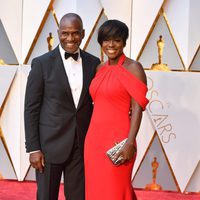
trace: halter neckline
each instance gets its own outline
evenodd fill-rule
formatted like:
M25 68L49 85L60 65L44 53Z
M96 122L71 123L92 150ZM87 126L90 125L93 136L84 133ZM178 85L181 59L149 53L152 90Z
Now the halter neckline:
M106 64L108 66L121 66L124 62L126 58L125 54L123 52L119 59L117 64L115 65L111 65L109 62L108 60Z

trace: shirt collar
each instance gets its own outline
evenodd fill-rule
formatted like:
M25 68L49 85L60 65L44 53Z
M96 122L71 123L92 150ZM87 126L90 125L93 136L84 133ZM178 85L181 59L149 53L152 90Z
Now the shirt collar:
M63 46L59 45L59 50L63 61L64 59L65 61L65 50L61 47ZM77 53L78 51L79 56L77 62L80 58L80 48L75 52L73 53Z

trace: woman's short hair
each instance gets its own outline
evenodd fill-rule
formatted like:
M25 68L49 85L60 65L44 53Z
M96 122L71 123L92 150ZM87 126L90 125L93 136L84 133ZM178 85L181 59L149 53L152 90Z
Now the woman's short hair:
M97 39L99 44L102 46L103 41L113 38L122 38L122 39L125 45L129 34L129 32L128 28L126 24L118 20L107 20L101 25L98 31L98 37Z

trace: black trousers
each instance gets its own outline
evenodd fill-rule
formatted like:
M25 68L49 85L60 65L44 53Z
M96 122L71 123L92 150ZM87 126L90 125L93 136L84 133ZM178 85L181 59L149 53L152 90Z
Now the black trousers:
M36 171L37 191L37 200L58 200L58 196L61 177L63 171L64 177L64 190L65 196L67 200L83 200L85 199L84 170L84 165L83 158L79 149L78 144L77 137L76 137L73 149L71 154L69 158L66 162L59 164L45 163L44 173L40 173L37 169Z

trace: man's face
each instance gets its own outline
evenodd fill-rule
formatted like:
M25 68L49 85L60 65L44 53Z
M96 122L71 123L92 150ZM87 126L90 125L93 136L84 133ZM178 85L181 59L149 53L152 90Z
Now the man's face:
M77 51L84 37L84 30L80 21L76 18L64 18L61 22L59 27L58 34L60 42L61 45L64 50L69 53L73 53Z

